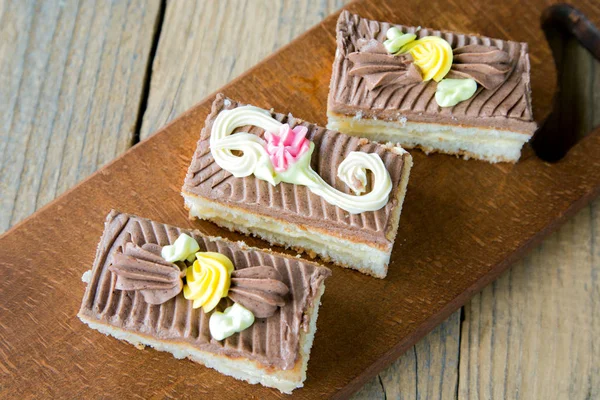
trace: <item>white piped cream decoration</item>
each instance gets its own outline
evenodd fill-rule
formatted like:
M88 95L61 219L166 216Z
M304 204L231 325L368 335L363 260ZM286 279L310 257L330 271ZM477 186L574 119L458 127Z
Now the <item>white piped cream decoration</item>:
M184 233L182 233L175 241L172 245L167 245L162 248L161 255L166 261L171 262L182 261L193 257L191 261L195 258L195 253L201 249L195 239Z
M254 322L255 318L253 313L238 303L234 303L233 306L227 308L222 312L216 311L210 316L209 323L209 328L211 336L216 340L222 340L236 333L238 333L250 327Z
M234 109L221 111L214 122L210 139L210 149L216 163L223 169L228 171L238 178L253 175L274 185L283 182L305 186L328 202L353 214L378 210L387 204L392 187L391 178L380 156L374 153L352 152L339 164L337 175L356 195L347 194L332 187L319 176L310 166L311 155L314 150L314 143L310 142L310 148L284 171L276 172L266 149L267 142L254 134L243 132L231 134L236 128L250 125L259 127L270 133L279 132L283 124L273 118L267 111L251 106L242 106ZM360 196L367 188L367 177L366 170L370 170L373 175L372 191ZM232 151L240 151L241 155L233 154Z

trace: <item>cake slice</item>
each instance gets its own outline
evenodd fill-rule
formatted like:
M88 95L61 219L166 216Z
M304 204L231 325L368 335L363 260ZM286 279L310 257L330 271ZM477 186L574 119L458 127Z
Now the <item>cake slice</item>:
M377 141L398 143L407 148L419 148L426 152L439 152L494 162L515 162L519 159L523 145L530 140L537 127L532 116L530 81L530 67L527 44L478 36L421 28L410 27L370 20L343 10L337 24L337 48L333 65L328 102L328 128Z
M84 274L83 279L87 285L78 317L91 328L142 348L146 346L171 353L177 358L187 358L235 378L275 388L285 393L302 386L315 333L319 305L324 289L324 281L331 271L314 263L271 252L250 248L242 242L233 243L222 239L204 236L200 232L182 229L134 216L112 211L107 217L92 269Z
M284 246L380 278L385 278L396 235L412 162L411 155L398 146L378 144L323 128L287 115L241 105L218 94L207 119L183 185L182 194L191 218L205 219L227 228L260 237L273 244Z

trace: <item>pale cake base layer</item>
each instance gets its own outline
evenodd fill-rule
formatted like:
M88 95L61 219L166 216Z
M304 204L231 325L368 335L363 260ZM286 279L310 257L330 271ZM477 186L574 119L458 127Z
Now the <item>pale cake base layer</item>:
M492 163L501 162L516 162L520 158L522 146L530 140L531 136L524 133L492 129L430 123L421 123L399 120L398 122L379 120L364 117L346 116L328 112L328 129L337 130L350 135L357 136L384 143L388 142L397 143L407 148L421 148L425 153L438 152L461 156L466 159L472 158L487 161Z
M310 319L308 333L301 330L299 340L299 355L294 368L290 370L278 370L265 367L255 361L242 358L234 358L200 350L187 343L170 340L162 340L137 332L133 332L92 319L85 315L78 314L78 317L91 328L105 334L127 342L142 350L147 345L159 351L169 352L177 359L188 358L193 361L214 369L223 374L254 384L259 384L277 389L289 395L294 389L302 387L306 377L307 366L315 334L321 297L326 286L322 284L310 308L306 312Z
M313 257L317 255L323 260L333 262L341 267L351 268L376 277L384 278L386 274L390 256L390 251L385 251L360 243L301 228L293 224L286 224L276 219L254 214L187 193L183 193L186 207L189 211L190 218L197 218L211 221L222 227L249 235L253 235L267 241L272 245L278 245L301 252L305 252Z

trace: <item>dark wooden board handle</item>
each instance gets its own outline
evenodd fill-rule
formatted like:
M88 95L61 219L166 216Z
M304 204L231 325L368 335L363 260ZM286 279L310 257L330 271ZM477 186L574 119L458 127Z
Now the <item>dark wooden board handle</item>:
M536 133L532 141L532 146L538 156L545 161L556 162L562 159L573 145L589 132L581 132L577 111L578 103L572 101L573 94L563 84L566 72L566 66L569 61L565 55L565 47L568 40L575 40L582 46L589 51L596 60L600 60L600 30L581 12L572 6L565 4L556 4L546 9L541 16L541 25L552 51L557 71L557 90L553 100L553 109Z

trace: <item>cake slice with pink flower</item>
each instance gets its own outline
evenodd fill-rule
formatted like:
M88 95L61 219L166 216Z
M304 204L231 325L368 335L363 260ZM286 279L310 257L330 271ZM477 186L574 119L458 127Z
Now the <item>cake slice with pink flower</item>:
M287 114L279 114L249 105L242 105L219 94L213 104L186 176L182 192L190 217L208 220L228 229L259 237L274 245L282 246L381 278L386 276L398 228L412 161L411 155L396 145L384 145L353 137L312 124Z
M279 133L265 132L265 138L267 142L266 150L276 172L282 172L288 169L291 165L296 163L302 155L306 153L310 148L310 142L305 138L308 131L306 127L302 126L297 126L293 129L287 124L283 124L280 128Z

